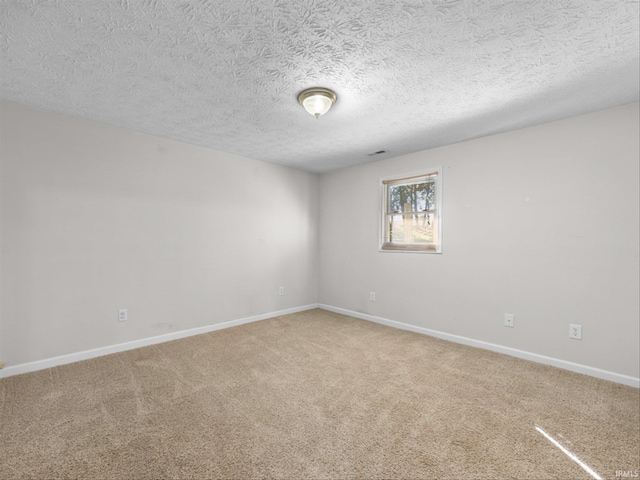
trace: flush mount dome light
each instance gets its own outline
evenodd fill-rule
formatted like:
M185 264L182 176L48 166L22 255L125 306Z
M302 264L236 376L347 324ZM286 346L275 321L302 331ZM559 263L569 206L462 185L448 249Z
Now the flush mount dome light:
M310 88L303 91L298 95L298 101L305 109L309 113L315 116L316 119L325 114L336 101L337 97L335 93L329 89L318 87Z

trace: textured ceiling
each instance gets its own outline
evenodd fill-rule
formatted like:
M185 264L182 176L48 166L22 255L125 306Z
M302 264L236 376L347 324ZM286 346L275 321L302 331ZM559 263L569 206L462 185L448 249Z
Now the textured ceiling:
M637 0L524 0L479 2L475 0L198 0L0 0L1 95L6 100L45 110L69 114L266 161L319 172L385 158L637 101L639 97L639 5ZM339 100L328 114L317 120L302 109L295 99L301 90L315 85L335 89ZM381 156L366 155L379 150L389 151Z

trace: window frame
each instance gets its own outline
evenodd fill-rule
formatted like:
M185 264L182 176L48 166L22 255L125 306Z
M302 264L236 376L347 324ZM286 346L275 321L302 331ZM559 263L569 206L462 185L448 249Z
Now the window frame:
M442 254L442 212L443 208L442 201L442 167L436 168L430 168L414 172L383 177L379 179L379 203L378 211L379 220L378 247L379 252ZM435 209L434 214L437 227L435 235L435 245L423 244L390 243L386 241L388 233L387 227L389 196L389 186L415 183L422 177L426 180L430 177L435 178ZM406 179L406 183L402 181Z

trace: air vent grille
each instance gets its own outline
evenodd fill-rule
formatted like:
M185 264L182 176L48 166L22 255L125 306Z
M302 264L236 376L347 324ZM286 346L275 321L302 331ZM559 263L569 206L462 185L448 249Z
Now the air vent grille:
M367 156L375 156L387 153L387 151L385 150L381 150L367 154Z

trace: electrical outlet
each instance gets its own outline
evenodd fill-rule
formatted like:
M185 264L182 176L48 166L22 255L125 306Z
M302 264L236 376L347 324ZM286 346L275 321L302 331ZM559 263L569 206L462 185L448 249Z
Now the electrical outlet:
M279 296L283 296L285 294L285 290L284 286L280 286L282 287L279 287L279 293L278 291Z
M375 302L376 300L376 296L375 292L371 291L370 294L370 301Z
M583 339L582 338L582 326L580 325L574 324L570 324L569 337L569 338L579 340Z
M504 316L504 325L508 327L514 328L514 314L505 313Z
M119 322L123 322L128 320L128 310L126 309L119 309L118 312L118 320Z

